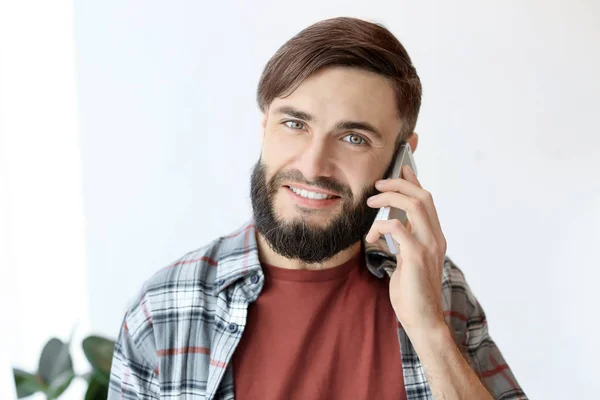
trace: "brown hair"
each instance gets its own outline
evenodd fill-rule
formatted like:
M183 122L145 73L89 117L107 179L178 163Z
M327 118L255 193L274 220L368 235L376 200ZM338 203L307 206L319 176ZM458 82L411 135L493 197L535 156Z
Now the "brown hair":
M291 94L305 79L318 70L326 67L337 66L357 67L377 73L389 79L395 88L399 115L404 122L398 140L405 140L411 135L415 127L420 106L422 90L420 80L408 54L403 46L391 32L381 25L354 18L340 17L320 21L303 30L284 44L273 56L266 65L258 84L257 99L262 112L276 98Z

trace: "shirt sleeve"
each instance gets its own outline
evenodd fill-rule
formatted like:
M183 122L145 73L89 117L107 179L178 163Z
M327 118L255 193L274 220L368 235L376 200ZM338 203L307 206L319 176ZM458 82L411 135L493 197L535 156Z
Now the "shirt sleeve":
M472 292L461 270L448 259L449 271L451 278L452 300L452 309L449 313L453 320L454 325L458 324L462 325L464 333L460 339L461 351L471 366L494 399L511 400L528 400L526 396L489 332L486 315L481 305Z
M152 331L152 322L145 299L142 298L140 302L132 307L126 315L120 330L113 355L108 395L108 400L134 399L138 400L159 399L160 391L158 377L158 368L156 362L156 354Z

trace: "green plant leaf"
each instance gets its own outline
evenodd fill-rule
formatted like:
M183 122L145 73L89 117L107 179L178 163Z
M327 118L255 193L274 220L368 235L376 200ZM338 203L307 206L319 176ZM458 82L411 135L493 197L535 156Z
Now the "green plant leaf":
M85 397L85 400L106 400L108 396L108 384L104 383L103 381L99 379L99 374L92 374Z
M83 379L88 383L90 382L93 373L91 371L86 373L85 373L79 376Z
M76 375L72 369L67 371L66 371L54 379L52 381L46 391L46 394L49 399L55 399L59 397L69 386Z
M95 379L99 381L103 384L105 385L109 385L110 377L110 373L107 374L107 373L99 371L100 370L94 370L92 379Z
M72 371L73 369L72 360L69 351L69 345L56 338L52 338L47 342L42 351L39 362L38 373L44 383L48 386L59 376L68 371Z
M29 396L39 391L45 391L47 387L43 382L40 377L30 373L17 368L13 368L13 371L17 393L17 397L21 398Z
M106 382L109 381L111 364L114 350L115 342L105 338L97 336L89 336L83 340L82 345L86 357L94 369L96 371L101 374Z

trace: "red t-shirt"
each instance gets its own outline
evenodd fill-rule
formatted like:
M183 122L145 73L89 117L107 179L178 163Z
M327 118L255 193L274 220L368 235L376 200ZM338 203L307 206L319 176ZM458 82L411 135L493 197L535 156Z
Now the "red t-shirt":
M364 255L360 254L338 267L322 270L290 270L262 264L265 275L264 287L257 301L249 305L247 326L233 357L233 367L235 398L239 400L300 399L351 399L355 400L366 399L391 400L406 399L397 329L398 323L389 299L389 278L379 279L370 273L364 263Z

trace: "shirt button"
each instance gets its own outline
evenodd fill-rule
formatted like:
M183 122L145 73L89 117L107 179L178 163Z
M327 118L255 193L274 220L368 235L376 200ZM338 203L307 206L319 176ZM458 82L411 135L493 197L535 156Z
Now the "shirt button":
M230 323L228 326L228 330L232 333L235 333L237 331L238 327L238 325L234 323Z
M252 284L256 284L258 283L260 278L259 277L259 276L255 274L255 275L252 276L251 279Z

